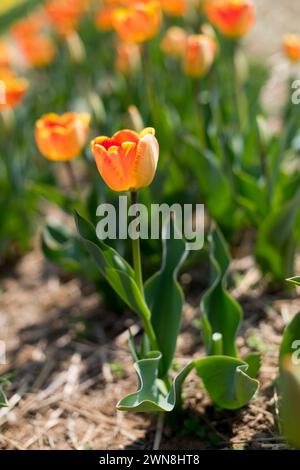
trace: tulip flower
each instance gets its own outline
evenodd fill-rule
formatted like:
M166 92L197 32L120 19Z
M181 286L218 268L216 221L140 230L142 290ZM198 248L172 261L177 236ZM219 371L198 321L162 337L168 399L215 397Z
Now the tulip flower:
M162 50L165 54L177 57L182 57L186 49L187 39L187 34L183 28L176 26L171 26L166 32L162 40L161 45Z
M20 41L27 37L34 37L42 33L45 28L46 20L47 19L45 15L41 10L36 13L34 13L29 16L22 19L13 24L11 28L10 27L10 32L12 36L15 40Z
M40 68L49 65L54 59L56 52L55 45L51 39L43 35L40 34L35 36L23 38L20 44L19 48L22 55L27 66Z
M181 16L185 14L186 12L188 7L187 0L161 0L161 6L165 13L171 16Z
M183 59L183 66L186 74L193 78L200 78L206 75L212 65L214 61L217 47L215 42L212 38L202 34L197 35L192 35L188 37L187 42L186 48Z
M62 115L58 115L54 113L48 114L39 119L36 123L35 132L35 137L37 145L42 155L46 158L53 161L69 161L79 156L87 140L89 129L90 115L86 113L73 113L69 112Z
M115 64L117 70L126 76L129 76L138 70L141 64L141 58L140 49L137 44L131 43L120 42L117 46L117 56Z
M230 38L237 39L247 34L250 29L253 25L255 21L255 8L253 4L250 0L206 0L205 7L206 14L213 25L225 36Z
M45 5L45 9L48 16L50 22L57 32L63 37L67 36L76 30L81 17L85 11L85 2L77 0L48 0Z
M96 14L95 19L95 23L97 27L98 28L103 31L109 31L113 29L113 15L115 10L115 6L106 6L103 8Z
M132 6L115 9L113 16L113 24L114 28L121 39L127 42L140 43L150 40L158 33L161 23L161 9L159 3L156 1L152 1L148 3L138 3Z
M113 135L111 138L105 136L99 137L92 141L91 146L99 172L106 184L114 191L134 191L149 186L154 178L156 171L159 155L159 146L155 134L155 130L151 128L146 128L139 134L130 130L122 130Z
M0 68L5 68L10 66L10 57L9 48L5 40L0 40Z
M292 62L296 62L300 60L300 35L293 34L289 34L284 37L283 42L283 49L286 55Z
M9 69L0 69L0 81L2 85L1 87L0 106L0 111L7 109L15 108L23 99L26 92L28 88L28 83L25 79L17 77L13 71Z

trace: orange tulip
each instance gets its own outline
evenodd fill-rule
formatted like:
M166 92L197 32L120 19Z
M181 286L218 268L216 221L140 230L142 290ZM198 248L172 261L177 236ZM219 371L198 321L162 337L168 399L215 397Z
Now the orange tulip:
M115 6L106 6L103 8L96 14L95 19L95 23L98 28L103 31L109 31L113 29L113 14L115 10Z
M76 30L81 17L85 11L85 3L81 0L47 0L45 7L49 20L52 25L61 36L67 36Z
M90 115L86 113L73 113L69 112L62 115L58 115L54 113L49 114L44 116L36 122L35 133L35 137L38 148L43 156L50 160L57 161L69 161L79 156L87 140L89 129Z
M28 88L28 83L25 79L16 77L15 73L8 69L0 69L0 111L11 108L15 108L23 99L26 92Z
M161 48L164 53L177 57L182 57L186 48L187 38L187 34L183 28L177 26L173 26L168 29L165 34L161 43Z
M5 40L0 40L0 68L10 67L10 57L9 48Z
M20 43L20 50L22 54L27 65L33 67L44 67L50 64L53 60L56 54L56 50L53 41L49 38L40 34L35 36L23 38L23 39Z
M215 41L211 37L201 34L199 35L193 35L189 36L187 40L187 44L185 52L183 59L183 64L185 73L189 76L193 78L200 78L206 75L213 63L215 58L217 46Z
M10 32L14 39L18 41L22 40L26 37L32 37L37 35L41 33L45 29L46 17L42 11L38 11L37 13L34 13L29 16L22 19L13 24L11 28L10 27Z
M153 1L148 3L139 3L134 6L131 6L127 8L116 8L113 14L113 24L114 28L121 39L127 42L141 43L151 39L158 33L161 23L161 10L158 2Z
M291 61L296 62L300 60L300 35L293 34L289 34L284 37L283 42L283 47L284 51L287 56Z
M207 0L205 6L206 14L213 25L225 36L232 38L239 38L245 35L253 25L255 21L255 8L253 4L250 0Z
M146 128L139 134L130 130L123 130L118 132L111 138L105 136L99 137L92 141L91 145L95 160L100 174L107 185L114 191L132 191L149 186L153 180L155 175L159 156L159 146L155 134L155 130L151 128Z
M187 10L188 6L187 4L187 0L161 0L161 4L162 8L166 14L173 16L181 16L185 14Z
M137 44L131 43L120 42L117 46L117 56L115 65L117 70L126 76L130 76L133 73L140 67L141 61L140 48Z

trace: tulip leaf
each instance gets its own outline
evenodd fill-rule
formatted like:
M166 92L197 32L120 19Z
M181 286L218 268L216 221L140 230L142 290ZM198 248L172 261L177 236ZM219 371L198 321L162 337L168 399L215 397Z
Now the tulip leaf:
M5 377L0 378L0 408L5 407L8 405L7 399L3 390L3 387L7 382L8 381L7 376L3 376Z
M296 354L297 356L297 350L300 351L300 313L296 314L292 320L287 326L284 332L283 337L281 344L280 351L280 363L282 362L285 356ZM299 357L299 352L298 355Z
M24 17L24 16L35 8L43 3L43 0L13 0L12 5L8 5L7 9L0 14L0 32L4 29L9 27L9 25L16 21L20 18Z
M248 375L253 378L256 378L259 372L261 366L262 358L260 353L256 352L248 355L244 360L248 365L247 374Z
M211 270L212 268L210 286L202 298L201 305L202 317L201 319L205 346L208 354L220 354L235 357L237 356L235 341L236 336L242 316L242 310L240 306L230 295L226 290L227 278L230 261L230 256L224 239L219 229L214 227L209 236ZM214 341L218 336L218 342Z
M180 330L184 298L182 290L176 279L180 267L186 257L186 246L184 240L175 237L176 225L171 221L170 231L171 237L163 240L163 250L162 265L160 271L147 281L145 288L145 293L147 304L151 312L151 322L157 338L158 347L162 354L160 366L160 371L162 378L166 375L171 365L175 351L177 338Z
M222 408L232 410L239 409L248 403L257 391L258 387L258 381L251 377L247 373L249 365L245 362L232 357L224 356L211 356L195 361L195 365L197 373L201 378L208 393L215 404Z
M164 383L159 378L159 363L162 357L161 352L151 352L147 357L136 362L134 366L137 373L139 383L139 387L138 391L127 396L117 403L117 409L122 411L139 412L170 412L181 402L181 390L183 382L194 367L193 361L187 365L175 378L171 386L171 390L167 391Z
M295 240L293 235L293 231L300 204L300 191L298 191L292 200L286 203L279 209L278 208L270 213L263 222L259 230L256 247L256 256L265 272L270 272L276 279L280 281L285 278L294 270L294 258L296 246Z
M295 276L297 277L294 277L287 279L287 281L295 285L300 286L300 276Z
M86 247L99 269L101 273L110 285L124 302L137 314L143 319L149 319L151 314L136 283L133 269L129 265L115 250L107 245L97 238L95 228L75 211L75 219L78 231Z
M300 364L294 364L290 356L285 356L285 357L281 365L279 383L279 390L281 398L279 412L282 431L284 436L293 447L300 449L300 434L299 430L300 416Z
M212 151L203 151L198 141L191 136L185 138L187 146L192 152L188 162L198 179L201 191L203 191L205 203L213 217L220 222L224 222L224 218L232 207L233 199L233 193L229 178L226 177L220 161Z

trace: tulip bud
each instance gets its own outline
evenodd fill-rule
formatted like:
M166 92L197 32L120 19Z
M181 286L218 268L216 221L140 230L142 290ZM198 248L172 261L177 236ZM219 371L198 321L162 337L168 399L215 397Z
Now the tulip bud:
M188 7L187 0L161 0L161 6L165 13L171 16L183 16L187 10Z
M9 69L0 69L0 80L1 86L0 95L0 111L11 108L15 108L23 99L26 92L28 88L28 83L25 79L17 77L13 71Z
M247 34L250 29L253 25L255 21L255 8L253 3L249 0L207 0L205 4L205 11L207 16L211 22L224 36L237 39Z
M161 44L161 48L163 52L169 55L177 57L182 57L186 48L187 38L187 33L182 28L177 26L173 26L168 29L165 34L162 40Z
M161 9L159 3L155 1L152 1L148 3L139 3L133 6L129 6L128 8L116 8L113 14L113 25L115 30L122 40L126 42L141 43L150 40L158 33L161 23Z
M86 142L88 136L90 117L90 115L85 113L66 113L62 115L52 113L44 116L36 122L35 135L37 145L42 155L49 160L58 161L69 161L79 156Z
M193 78L200 78L206 75L210 69L214 61L215 56L216 52L216 45L215 41L208 37L204 35L190 35L187 40L187 44L183 60L183 64L185 72L187 75Z
M135 73L139 68L141 64L141 58L140 49L137 44L131 43L119 42L117 46L117 56L115 65L117 70L126 76L129 76Z
M300 35L293 34L289 34L285 36L283 40L283 49L287 57L293 62L295 62L300 61Z
M92 141L91 146L97 166L99 172L106 184L114 191L134 191L146 187L150 185L155 175L159 156L159 145L154 135L156 130L148 128L143 130L140 134L130 130L123 130L116 133L110 138L105 136L99 137Z

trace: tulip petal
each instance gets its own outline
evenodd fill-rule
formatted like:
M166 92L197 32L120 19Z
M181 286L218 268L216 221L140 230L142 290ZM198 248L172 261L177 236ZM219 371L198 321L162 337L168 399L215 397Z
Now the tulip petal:
M135 159L133 163L133 173L135 182L134 186L136 189L145 187L150 185L155 175L156 170L158 161L159 153L159 146L157 141L155 137L150 134L146 134L140 141L138 145Z

